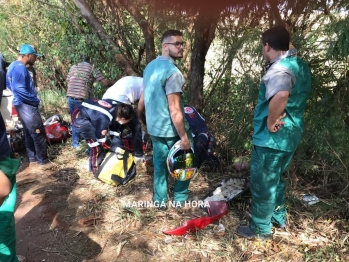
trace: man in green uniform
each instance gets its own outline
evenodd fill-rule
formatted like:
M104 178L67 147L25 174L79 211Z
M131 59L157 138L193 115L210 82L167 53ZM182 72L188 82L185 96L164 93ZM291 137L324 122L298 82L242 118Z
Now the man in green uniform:
M251 210L252 220L249 226L239 226L236 233L249 239L254 237L264 239L271 237L271 229L273 224L277 227L286 228L286 215L284 190L285 182L283 175L290 163L293 155L300 143L303 131L303 116L307 100L311 90L311 73L307 64L301 59L288 51L290 38L288 31L283 26L276 26L262 33L263 55L265 60L268 64L267 70L261 81L257 106L254 113L254 123L253 146L251 159L250 182L250 189L252 196Z
M185 118L182 94L182 90L185 80L182 74L175 64L175 60L179 59L183 57L183 37L181 32L177 30L167 30L162 37L162 55L158 57L148 64L144 71L143 78L143 83L144 89L138 104L139 120L144 127L145 123L142 115L146 114L146 124L148 132L151 136L153 148L154 178L154 191L153 202L163 210L167 209L168 195L168 172L166 160L170 149L178 140L181 140L180 145L182 150L190 150L192 142L192 137L189 130L189 126ZM188 197L188 189L190 180L184 181L180 181L176 180L174 186L174 201L177 206L184 204Z
M18 258L16 255L16 241L15 220L14 215L16 200L16 173L20 165L20 159L14 159L10 157L11 149L6 133L6 129L4 121L0 113L0 186L0 261L18 262Z

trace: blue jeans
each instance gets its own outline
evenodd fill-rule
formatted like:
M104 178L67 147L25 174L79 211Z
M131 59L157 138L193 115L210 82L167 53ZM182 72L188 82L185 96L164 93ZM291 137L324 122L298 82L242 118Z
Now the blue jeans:
M105 153L103 148L97 139L101 138L101 134L96 132L96 129L91 122L88 116L84 114L84 110L76 109L72 115L73 120L74 118L73 124L76 128L78 133L85 139L87 143L90 147L90 155L89 162L90 172L91 170L95 176L103 160L105 156Z
M15 108L17 111L23 125L23 129L25 134L26 151L29 162L33 162L37 161L40 164L45 164L49 162L48 156L47 155L46 134L45 130L40 113L38 108L27 104L22 104L20 105L16 105Z
M69 111L70 115L71 115L74 110L75 109L80 106L81 106L82 102L83 101L76 100L70 97L67 97ZM75 127L72 122L72 144L73 148L77 148L79 145L80 138L80 134L77 132L76 127Z

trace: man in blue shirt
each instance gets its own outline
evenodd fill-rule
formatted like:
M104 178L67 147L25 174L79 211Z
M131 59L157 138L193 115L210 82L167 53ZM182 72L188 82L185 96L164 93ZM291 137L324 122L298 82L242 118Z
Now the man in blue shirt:
M145 124L142 119L145 111L146 115L146 123L148 132L151 136L153 147L154 179L154 191L153 200L155 204L159 203L160 209L166 209L166 204L168 200L167 192L168 182L168 172L166 160L171 147L180 139L181 150L190 150L192 141L192 136L189 130L189 125L185 119L184 108L182 97L183 87L185 80L182 74L175 64L175 60L183 57L183 40L182 33L177 30L167 30L162 37L162 55L150 62L145 69L143 76L143 81L144 89L139 102L138 108L141 124ZM188 197L188 189L190 180L184 181L180 181L176 180L174 186L174 200L176 206L184 204Z
M25 134L26 151L30 167L36 166L36 162L42 170L48 169L52 167L47 155L46 135L43 123L39 111L39 105L40 101L37 94L33 81L26 67L27 64L32 65L34 64L38 56L43 56L36 52L32 45L27 44L23 44L20 48L19 56L18 59L10 64L6 77L7 85L13 93L13 104L18 113L22 123Z

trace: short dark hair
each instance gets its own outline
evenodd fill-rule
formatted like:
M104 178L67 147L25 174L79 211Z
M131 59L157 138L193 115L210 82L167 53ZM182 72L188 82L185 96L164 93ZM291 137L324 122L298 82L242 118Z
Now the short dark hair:
M161 44L162 42L163 44L166 39L167 38L173 36L183 36L182 32L181 32L178 30L170 29L163 33L161 40Z
M85 62L90 63L90 57L86 55L82 55L82 61Z
M131 120L134 116L134 110L132 106L127 104L126 104L121 103L116 105L116 117L123 118L125 118L127 120Z
M270 47L277 51L285 51L289 50L290 35L286 28L282 26L275 26L265 31L262 35L262 40L263 46L267 43L268 43Z

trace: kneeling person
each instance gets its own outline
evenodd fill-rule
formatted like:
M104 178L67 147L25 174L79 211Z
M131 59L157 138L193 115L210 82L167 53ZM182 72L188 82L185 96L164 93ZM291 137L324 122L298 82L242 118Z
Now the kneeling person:
M106 136L108 128L111 122L120 122L127 123L134 117L134 111L131 105L126 105L110 99L101 100L97 99L88 99L83 102L81 106L75 109L72 114L72 121L77 130L86 141L90 148L90 152L89 167L95 176L105 156L104 149L109 149L109 147L106 143L107 138Z
M143 91L143 78L134 76L125 76L119 80L104 93L102 99L110 99L126 104L133 105L137 103L140 99L141 95ZM111 123L110 128L110 134L112 137L112 151L114 151L117 147L124 148L124 143L122 139L122 134L125 127L128 126L132 133L132 138L134 146L134 157L137 163L143 160L142 136L142 132L141 125L136 114L126 126L123 121L115 122Z

